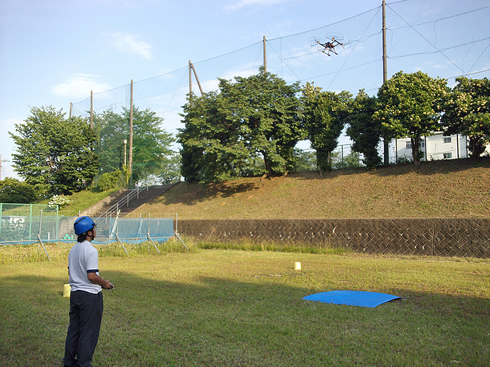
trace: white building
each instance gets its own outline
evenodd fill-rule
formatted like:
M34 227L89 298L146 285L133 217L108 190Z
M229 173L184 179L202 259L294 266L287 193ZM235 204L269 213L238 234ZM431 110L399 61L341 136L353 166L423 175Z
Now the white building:
M469 158L469 153L467 147L469 139L465 136L459 135L444 136L442 132L436 132L434 135L422 138L420 150L425 154L422 160L426 161L437 160L450 159ZM412 150L410 138L404 138L394 140L395 148L394 146L396 161L412 161ZM485 151L490 155L490 147L488 144Z

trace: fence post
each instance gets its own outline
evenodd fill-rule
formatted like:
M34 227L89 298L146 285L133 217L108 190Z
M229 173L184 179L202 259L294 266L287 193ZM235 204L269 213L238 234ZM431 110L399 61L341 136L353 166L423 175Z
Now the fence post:
M32 205L34 204L30 204L30 208L29 221L29 240L31 240L32 232Z

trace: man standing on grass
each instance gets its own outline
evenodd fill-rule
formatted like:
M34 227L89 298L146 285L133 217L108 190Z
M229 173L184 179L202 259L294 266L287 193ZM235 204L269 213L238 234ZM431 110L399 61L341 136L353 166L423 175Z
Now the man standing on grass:
M71 287L70 298L70 309L69 313L70 321L67 333L65 347L64 366L90 367L98 340L103 310L102 288L111 290L113 286L109 280L104 280L99 276L98 261L98 253L91 243L96 235L95 223L90 217L82 216L75 221L74 230L78 238L77 242L70 251L68 259L69 281Z

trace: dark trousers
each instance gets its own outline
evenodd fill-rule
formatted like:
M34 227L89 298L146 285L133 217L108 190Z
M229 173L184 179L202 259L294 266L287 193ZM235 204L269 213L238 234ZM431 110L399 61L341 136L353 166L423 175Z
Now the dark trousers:
M70 321L67 333L65 348L64 366L90 367L93 356L98 340L103 310L103 299L102 292L95 294L82 291L75 291L70 293L70 308L69 315Z

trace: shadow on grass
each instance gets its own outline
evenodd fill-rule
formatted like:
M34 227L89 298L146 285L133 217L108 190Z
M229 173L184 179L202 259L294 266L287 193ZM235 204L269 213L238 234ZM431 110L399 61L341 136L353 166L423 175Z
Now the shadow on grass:
M389 293L403 297L401 301L387 303L375 308L334 305L301 300L305 295L342 288L342 284L308 287L295 284L307 284L312 274L287 269L279 275L265 269L252 274L240 281L219 277L200 276L183 283L160 279L147 268L147 276L143 277L130 272L104 271L104 276L117 284L113 292L104 291L105 308L102 329L94 363L103 366L178 366L185 365L218 366L351 365L448 365L454 361L468 365L489 365L488 335L490 300L474 297L453 296L396 289L356 289ZM27 276L11 275L2 278L0 306L4 316L1 321L0 364L11 366L58 366L62 357L68 319L69 299L61 297L61 288L67 277Z
M259 188L259 178L257 178L257 183L253 182L249 182L241 183L237 181L229 181L221 183L206 184L190 183L183 183L164 193L163 196L156 200L156 204L164 201L166 205L175 204L193 205L207 200L219 197L230 197L236 194L256 190Z

